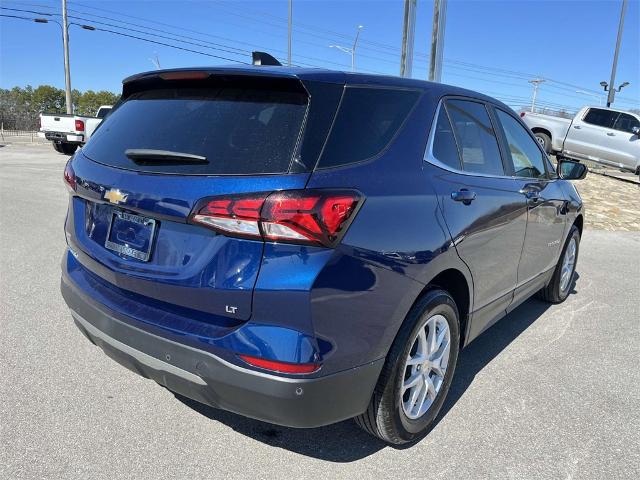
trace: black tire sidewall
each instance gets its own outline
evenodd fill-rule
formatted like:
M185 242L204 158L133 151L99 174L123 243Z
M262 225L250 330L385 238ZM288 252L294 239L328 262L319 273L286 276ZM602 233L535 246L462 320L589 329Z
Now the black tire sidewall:
M394 416L393 421L397 435L406 442L417 440L427 434L429 429L442 407L453 378L459 350L460 329L458 311L455 303L449 294L441 290L434 290L426 295L423 302L419 302L418 312L414 312L412 325L402 325L411 331L405 339L401 349L395 360L395 372L391 379L393 384L391 403L391 408ZM428 318L439 313L446 318L450 331L450 343L449 362L443 383L434 402L422 418L414 420L407 418L402 409L402 402L401 387L404 380L404 364L419 329L423 327Z

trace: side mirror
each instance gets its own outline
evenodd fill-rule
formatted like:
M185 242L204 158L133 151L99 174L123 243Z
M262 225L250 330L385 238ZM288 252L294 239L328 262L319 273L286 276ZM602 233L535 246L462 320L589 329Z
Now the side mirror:
M633 127L632 128L632 133L637 136L640 136L640 127L636 126L635 126Z
M557 173L560 178L568 180L579 180L584 179L588 171L587 165L578 162L567 160L559 160L557 167Z

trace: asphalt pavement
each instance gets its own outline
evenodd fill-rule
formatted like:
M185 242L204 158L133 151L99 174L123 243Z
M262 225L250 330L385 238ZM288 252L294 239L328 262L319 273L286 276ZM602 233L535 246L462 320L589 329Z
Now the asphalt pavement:
M61 178L66 158L47 146L15 145L0 147L0 479L14 479L315 478L448 478L455 479L512 478L516 479L639 478L640 472L640 232L584 231L575 291L563 305L552 306L531 299L480 337L462 353L449 398L433 431L417 445L405 449L391 448L360 431L351 421L313 430L293 430L258 422L175 397L171 392L124 369L88 342L75 327L59 293L60 259L65 247L63 224L68 197Z

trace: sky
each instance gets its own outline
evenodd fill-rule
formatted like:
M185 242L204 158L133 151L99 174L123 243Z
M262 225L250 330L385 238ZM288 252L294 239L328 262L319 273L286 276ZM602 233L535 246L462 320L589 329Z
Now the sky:
M528 1L448 0L444 49L443 82L479 91L500 99L515 108L530 104L532 85L527 81L537 77L545 79L538 90L538 104L553 109L576 110L584 105L596 105L605 98L600 82L609 81L622 1ZM240 1L112 1L68 0L70 22L118 32L89 31L73 24L69 27L72 88L120 92L122 79L132 74L155 69L156 60L164 68L229 64L233 62L249 62L252 49L266 51L281 59L286 59L288 0ZM345 70L351 69L351 56L329 45L352 46L357 26L363 25L356 51L356 69L360 71L398 75L403 15L403 0L355 0L343 1L293 0L293 64ZM48 84L64 88L61 30L55 23L34 23L33 18L60 19L61 0L0 0L0 15L24 16L30 20L0 17L0 87ZM640 107L640 0L629 0L626 15L615 84L631 82L616 98L615 107L627 109ZM426 79L430 46L433 0L418 0L413 77ZM195 53L130 37L132 36L202 52Z

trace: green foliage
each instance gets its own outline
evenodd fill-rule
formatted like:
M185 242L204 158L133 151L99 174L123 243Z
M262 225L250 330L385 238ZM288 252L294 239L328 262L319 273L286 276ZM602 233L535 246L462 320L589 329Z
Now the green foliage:
M42 85L34 88L28 84L25 88L17 87L10 89L0 89L0 121L5 129L26 130L37 130L39 126L39 113L66 113L65 91L48 85ZM118 100L120 95L105 91L95 92L91 90L84 92L73 90L72 95L74 103L74 112L79 115L94 116L101 105L114 105Z

